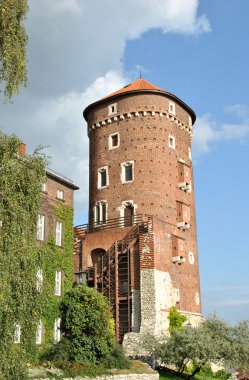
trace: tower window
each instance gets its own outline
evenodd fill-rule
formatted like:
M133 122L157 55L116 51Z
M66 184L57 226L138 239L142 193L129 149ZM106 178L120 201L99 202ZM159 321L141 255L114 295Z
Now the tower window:
M109 184L108 168L106 165L105 167L99 168L98 171L98 186L97 184L98 189L104 188L108 186Z
M120 144L119 133L114 133L109 136L108 143L108 147L109 149L113 149L119 147Z
M118 113L117 112L117 103L113 104L112 104L108 106L108 116L111 115Z
M188 155L190 160L192 160L192 152L190 147L188 147Z
M194 262L194 256L193 252L190 251L188 255L189 256L189 260L190 264L192 264L193 266Z
M134 180L134 161L130 161L121 164L121 181L122 183L131 182Z
M175 137L169 135L168 140L168 144L170 148L175 149L176 146L175 141Z
M170 113L175 115L176 111L175 113L175 103L170 101L169 102L169 111Z
M94 207L94 225L97 226L102 224L106 224L107 222L107 202L105 201L99 201L98 203L97 201Z

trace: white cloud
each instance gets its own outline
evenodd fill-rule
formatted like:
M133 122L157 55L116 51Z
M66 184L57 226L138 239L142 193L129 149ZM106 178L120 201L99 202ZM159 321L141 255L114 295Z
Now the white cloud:
M219 123L213 119L211 115L207 114L201 117L197 118L196 122L194 126L193 143L193 151L196 156L204 153L208 153L216 143L223 141L234 140L244 141L242 140L249 135L249 107L242 105L235 105L226 108L225 111L234 114L235 118L237 115L242 120L238 123Z
M46 5L50 11L54 12L55 13L81 13L81 9L79 4L77 0L55 0L51 1L46 1Z

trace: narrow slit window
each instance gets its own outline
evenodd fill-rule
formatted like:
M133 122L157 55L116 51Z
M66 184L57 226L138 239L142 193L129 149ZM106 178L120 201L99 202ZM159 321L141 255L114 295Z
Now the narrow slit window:
M111 149L118 148L120 143L120 140L119 133L114 133L110 135L109 134L108 143L108 148Z
M168 144L170 148L175 149L176 144L175 143L175 137L171 136L169 136L168 139Z
M134 163L133 161L129 161L121 164L121 182L123 183L132 182L134 179Z
M98 183L97 185L98 189L104 188L108 186L109 184L108 168L106 165L105 167L99 168L98 171Z

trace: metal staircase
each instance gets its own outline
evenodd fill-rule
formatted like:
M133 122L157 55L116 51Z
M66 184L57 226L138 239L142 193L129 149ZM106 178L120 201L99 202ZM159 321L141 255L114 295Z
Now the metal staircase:
M132 331L131 318L131 304L132 300L131 289L131 260L133 253L132 249L138 241L139 235L143 234L148 232L148 222L143 222L139 224L136 224L122 240L115 241L108 251L101 255L99 264L97 269L97 273L94 273L94 268L92 267L87 268L87 276L89 286L93 286L101 293L108 298L115 319L116 333L116 337L117 341L121 342L125 333Z

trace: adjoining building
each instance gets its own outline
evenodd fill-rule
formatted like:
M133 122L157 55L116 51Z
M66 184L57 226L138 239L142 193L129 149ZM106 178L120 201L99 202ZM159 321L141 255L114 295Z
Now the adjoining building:
M72 182L72 180L58 173L51 169L47 168L46 173L47 180L42 184L40 200L40 209L38 217L36 240L36 245L39 257L39 267L37 268L36 283L36 289L39 294L41 315L40 316L40 321L37 327L36 342L38 346L47 346L57 342L61 339L60 328L60 316L59 305L61 297L64 293L72 288L73 282L73 266L72 259L74 238L73 223L74 191L80 188ZM19 151L19 155L25 156L26 152L25 144L22 144ZM21 330L17 328L15 342L18 343L21 339Z
M169 308L173 306L188 317L188 323L197 324L202 318L201 309L194 194L193 173L191 149L192 130L196 117L194 111L176 96L141 78L131 84L91 104L85 109L83 114L88 124L88 132L90 148L89 159L89 223L75 228L78 243L74 256L74 272L81 270L87 273L88 284L100 291L109 299L115 319L117 340L122 341L124 337L126 341L139 338L139 334L148 331L157 335L167 332Z

